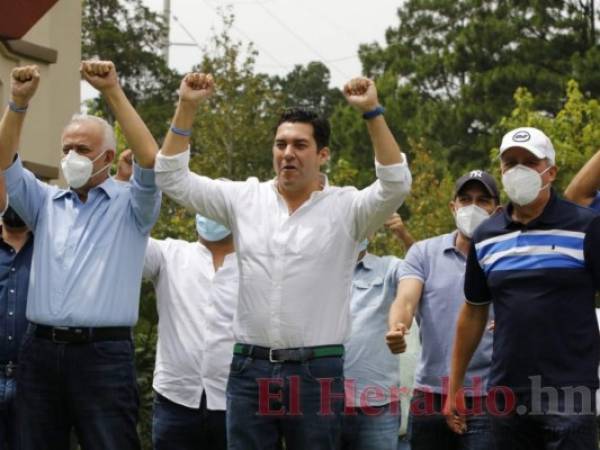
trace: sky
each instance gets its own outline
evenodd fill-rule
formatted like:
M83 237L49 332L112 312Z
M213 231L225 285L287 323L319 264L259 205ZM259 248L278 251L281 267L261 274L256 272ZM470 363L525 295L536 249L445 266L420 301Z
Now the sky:
M288 73L295 65L317 60L324 62L330 69L332 86L340 87L351 78L361 74L361 66L357 54L360 43L385 42L385 30L391 26L397 26L398 20L396 12L402 0L372 0L368 1L348 0L171 0L170 41L174 44L186 43L192 46L171 45L169 65L183 74L201 59L202 49L211 36L222 29L221 22L217 14L217 8L231 4L236 18L232 35L243 42L253 42L259 54L255 68L257 72L282 75ZM144 0L144 4L154 11L163 11L163 0ZM82 99L95 95L82 85Z

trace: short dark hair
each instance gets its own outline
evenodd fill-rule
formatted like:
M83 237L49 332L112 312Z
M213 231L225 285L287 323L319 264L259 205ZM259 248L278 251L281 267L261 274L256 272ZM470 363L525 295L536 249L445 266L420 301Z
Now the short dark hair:
M283 111L274 129L275 133L281 124L286 122L297 123L295 122L310 124L313 128L313 134L318 150L329 145L330 132L330 125L328 120L310 109L299 107L292 107Z

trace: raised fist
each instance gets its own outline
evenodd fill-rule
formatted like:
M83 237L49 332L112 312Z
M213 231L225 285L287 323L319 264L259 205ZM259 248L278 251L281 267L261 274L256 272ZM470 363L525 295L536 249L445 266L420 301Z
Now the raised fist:
M119 86L116 70L114 64L110 61L101 61L90 60L81 62L80 71L83 79L85 79L91 85L98 90L102 92Z
M349 81L343 88L343 93L349 104L364 113L375 109L379 104L377 93L374 82L368 78L362 77L358 77Z
M39 83L40 77L38 66L34 65L14 68L11 73L11 100L15 103L17 107L22 108L26 107L36 91Z
M179 94L180 101L192 102L197 104L213 95L215 84L212 75L203 73L193 72L185 75L180 85Z

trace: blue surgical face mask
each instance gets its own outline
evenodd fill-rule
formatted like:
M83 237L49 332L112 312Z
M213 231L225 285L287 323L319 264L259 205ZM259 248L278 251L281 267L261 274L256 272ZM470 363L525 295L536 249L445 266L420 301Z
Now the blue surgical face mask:
M358 250L359 253L363 251L367 250L368 245L369 241L368 239L364 239L359 245Z
M196 228L198 235L207 241L212 242L220 241L230 235L231 231L227 228L219 223L215 222L198 214L196 216Z

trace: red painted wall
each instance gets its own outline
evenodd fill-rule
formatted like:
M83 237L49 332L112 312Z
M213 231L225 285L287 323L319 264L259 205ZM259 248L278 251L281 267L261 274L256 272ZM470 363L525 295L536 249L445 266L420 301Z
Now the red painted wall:
M0 0L0 39L21 39L33 26L58 0Z

